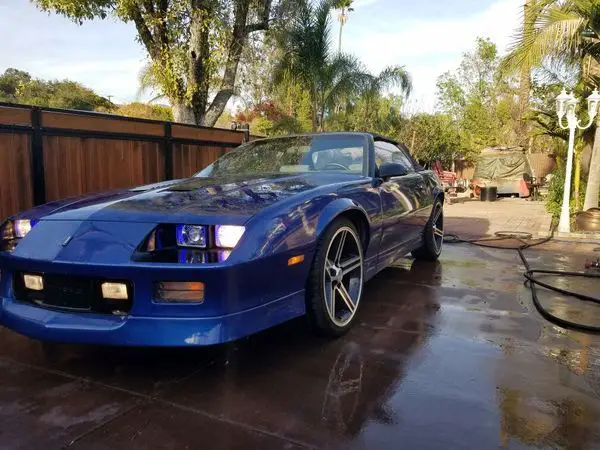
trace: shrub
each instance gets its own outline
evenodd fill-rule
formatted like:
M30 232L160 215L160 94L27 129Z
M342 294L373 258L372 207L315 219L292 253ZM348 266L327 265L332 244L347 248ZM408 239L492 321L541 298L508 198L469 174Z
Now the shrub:
M546 200L546 208L548 212L552 214L553 217L557 218L560 216L564 189L565 175L564 167L559 167L552 172L553 176L548 186L548 196ZM579 204L583 205L585 196L586 184L584 180L580 180ZM570 203L572 213L575 213L574 182L574 177L573 179L571 189L572 195Z

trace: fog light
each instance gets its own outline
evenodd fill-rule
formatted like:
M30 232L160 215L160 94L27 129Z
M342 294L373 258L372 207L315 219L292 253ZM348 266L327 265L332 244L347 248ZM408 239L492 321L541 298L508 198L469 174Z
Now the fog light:
M204 294L205 288L203 282L158 282L155 287L155 300L159 302L172 303L203 303L204 299Z
M44 285L42 276L36 275L24 274L23 277L25 287L30 290L37 291L41 291L44 289Z
M106 282L101 284L102 295L104 299L113 300L128 300L128 292L127 285L123 283Z

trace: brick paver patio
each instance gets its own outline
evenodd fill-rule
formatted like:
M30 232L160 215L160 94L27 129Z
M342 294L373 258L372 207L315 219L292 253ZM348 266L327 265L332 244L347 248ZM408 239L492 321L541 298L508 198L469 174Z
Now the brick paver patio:
M551 217L546 210L543 202L528 201L524 199L508 198L502 198L495 202L485 202L469 199L459 200L453 199L453 203L445 205L445 228L447 233L451 233L470 238L485 236L490 236L499 231L516 231L529 232L535 237L545 237L550 234L551 224Z

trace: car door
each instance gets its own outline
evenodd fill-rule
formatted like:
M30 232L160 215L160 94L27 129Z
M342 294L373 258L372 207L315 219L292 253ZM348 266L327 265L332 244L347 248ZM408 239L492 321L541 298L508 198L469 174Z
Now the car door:
M392 177L381 181L379 188L382 204L383 225L379 260L381 265L386 266L393 260L405 254L417 240L421 238L426 221L424 214L429 198L428 187L424 179L416 170L411 158L399 147L391 143L383 141L375 141L375 161L378 168L383 162L392 162L402 165L405 169L405 175Z

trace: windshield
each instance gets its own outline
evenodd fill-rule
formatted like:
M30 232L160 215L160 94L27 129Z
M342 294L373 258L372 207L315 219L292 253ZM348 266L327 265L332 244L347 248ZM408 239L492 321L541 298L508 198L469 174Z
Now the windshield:
M244 174L302 173L311 172L334 172L354 174L366 174L367 149L365 136L359 135L314 135L312 136L299 136L262 140L249 143L244 145L222 157L195 175L199 177L214 177Z

